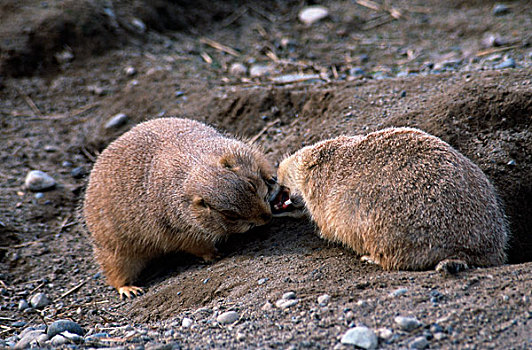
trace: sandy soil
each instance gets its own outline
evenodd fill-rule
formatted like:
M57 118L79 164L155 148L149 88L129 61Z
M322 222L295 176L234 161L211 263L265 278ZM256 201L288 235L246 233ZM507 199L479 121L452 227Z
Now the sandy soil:
M393 329L394 338L379 341L380 348L407 347L415 337L425 336L431 348L532 348L532 65L531 48L532 8L527 1L509 1L507 14L493 15L493 4L482 1L391 1L375 10L354 1L328 1L329 17L308 27L296 19L303 2L231 2L57 1L7 0L0 5L0 261L0 339L7 339L27 327L69 317L91 333L102 331L119 334L122 325L151 330L151 336L134 343L122 336L109 344L127 347L167 344L189 348L337 348L342 334L353 325ZM237 136L256 139L273 162L279 162L285 154L322 139L339 135L365 133L389 126L415 126L442 138L475 162L494 183L507 211L513 236L508 249L509 264L500 267L470 270L451 278L433 272L387 272L362 262L354 253L319 239L312 224L303 220L275 219L272 223L231 239L220 247L224 257L211 265L177 254L154 262L141 279L148 293L131 301L121 301L105 281L92 257L90 236L78 221L77 210L82 199L87 174L99 152L115 138L142 120L173 115L199 119ZM38 195L22 187L28 170L44 170L58 182L56 188ZM53 301L43 310L18 311L17 304L42 291ZM397 315L416 316L424 326L412 332L399 331L393 320ZM236 310L240 316L238 323L224 327L213 320L224 310ZM295 291L298 303L284 310L272 306L286 291ZM104 125L116 113L126 113L129 121L119 128L105 130ZM317 298L324 293L331 296L328 306L318 305ZM249 72L240 74L230 69L234 63L241 63ZM180 327L183 317L193 318L196 327ZM265 65L269 73L252 76L257 65ZM510 58L515 61L515 68L497 69ZM443 337L434 337L434 323L442 327ZM400 287L407 289L403 295L389 296Z

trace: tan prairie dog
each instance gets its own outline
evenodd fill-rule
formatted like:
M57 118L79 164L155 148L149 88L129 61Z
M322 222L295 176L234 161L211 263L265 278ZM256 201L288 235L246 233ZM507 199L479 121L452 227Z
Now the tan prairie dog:
M196 121L177 118L163 118L149 121L138 125L110 144L99 156L91 172L85 198L83 212L87 228L92 234L96 259L103 269L109 284L117 289L121 297L136 295L143 290L131 284L150 260L170 252L183 251L210 261L217 256L215 243L231 234L245 232L255 226L267 224L272 216L269 200L270 191L276 186L274 169L258 149L235 139L223 135L211 127Z
M413 128L390 128L363 136L348 137L344 136L328 140L303 148L282 161L278 170L279 183L291 189L290 197L292 202L302 199L311 217L317 225L323 238L341 243L387 270L423 270L435 267L439 271L452 273L469 266L491 266L505 263L505 249L509 235L505 216L498 201L494 188L482 171L466 157L438 138Z

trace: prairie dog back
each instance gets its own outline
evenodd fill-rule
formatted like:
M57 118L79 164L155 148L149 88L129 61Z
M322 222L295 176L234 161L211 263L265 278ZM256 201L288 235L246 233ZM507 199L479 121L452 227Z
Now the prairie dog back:
M344 244L360 254L368 254L369 258L386 269L409 269L417 270L430 268L447 259L456 259L475 266L490 266L504 263L506 256L504 251L508 240L508 231L504 213L498 201L494 188L481 170L469 160L442 140L416 129L408 128L390 128L363 136L343 137L323 141L311 146L305 147L283 161L278 169L279 183L290 188L293 196L301 196L312 218L320 229L320 233L324 238Z
M231 234L244 232L255 226L267 223L271 218L271 211L268 199L275 182L274 169L259 150L240 141L226 136L206 125L192 120L176 118L163 118L149 121L138 125L110 144L99 157L91 173L84 203L84 217L93 238L96 258L102 267L111 285L124 295L136 294L140 289L131 285L149 260L170 252L183 251L212 261L218 255L213 244Z

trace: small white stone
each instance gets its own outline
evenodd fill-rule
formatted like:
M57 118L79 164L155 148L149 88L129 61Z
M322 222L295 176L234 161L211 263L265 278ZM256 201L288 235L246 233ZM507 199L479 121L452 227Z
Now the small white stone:
M233 63L230 67L229 72L233 75L245 75L247 72L247 68L244 64L240 63Z
M397 297L406 294L408 290L407 288L400 288L393 291L388 295L391 297Z
M70 340L60 334L58 334L51 339L51 342L52 346L59 346L64 345L70 343Z
M327 294L322 294L324 295L319 296L317 300L320 305L327 305L330 300L331 297Z
M386 341L387 341L393 337L393 331L387 328L378 328L377 331L378 338L380 338Z
M243 333L239 332L236 334L236 338L238 342L239 341L241 342L245 340L246 339L246 335Z
M261 310L266 311L271 311L273 309L273 305L269 302L266 302L261 308Z
M193 324L193 320L189 318L184 317L182 321L181 326L185 328L189 328Z
M298 302L297 300L293 299L289 300L285 299L279 299L275 304L276 307L282 309L286 309L297 304Z
M220 323L223 324L231 324L239 320L239 315L237 312L233 311L228 311L219 315L216 320Z
M252 77L257 77L264 76L270 74L274 71L274 67L269 65L258 65L258 64L252 66L249 71L249 75Z
M62 336L75 343L80 343L83 341L83 337L77 334L69 332L70 331L65 331L61 333Z
M419 336L421 337L416 337L413 341L409 343L409 348L412 349L425 349L429 344L428 340L423 336Z
M129 66L125 68L124 71L127 76L132 76L136 74L137 73L136 69L132 66Z
M33 308L38 309L42 308L50 304L50 301L46 295L47 294L41 293L36 293L30 300L30 304Z
M137 18L133 18L131 22L131 23L135 28L138 31L142 33L146 31L146 27L145 23L141 20Z
M39 170L31 170L27 175L25 179L25 185L29 190L37 192L47 190L55 187L56 183L54 179L51 176L44 172Z
M292 299L296 299L296 295L295 292L294 292L290 291L292 292L287 292L283 294L282 299L290 300Z
M412 317L396 316L394 320L399 326L402 330L409 331L411 331L421 326L421 322L414 317Z
M365 349L375 349L378 344L378 339L374 332L370 328L359 326L354 328L350 329L342 336L341 341L342 344L350 344Z
M327 8L322 6L317 5L315 6L309 6L302 9L299 13L298 17L300 21L307 25L310 25L328 16L329 12Z
M123 113L119 113L110 118L104 126L105 129L109 129L118 128L126 123L129 119L127 115Z

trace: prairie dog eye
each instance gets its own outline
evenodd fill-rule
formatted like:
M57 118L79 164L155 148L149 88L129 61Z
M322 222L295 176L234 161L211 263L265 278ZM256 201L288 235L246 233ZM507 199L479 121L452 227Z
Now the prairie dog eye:
M257 192L257 187L253 181L252 180L248 180L248 184L250 185L253 192Z
M225 217L227 219L230 221L236 221L241 217L238 214L232 211L227 211L225 210L221 212Z
M277 178L278 177L274 176L273 177L266 179L267 184L272 186L276 184L277 184Z

